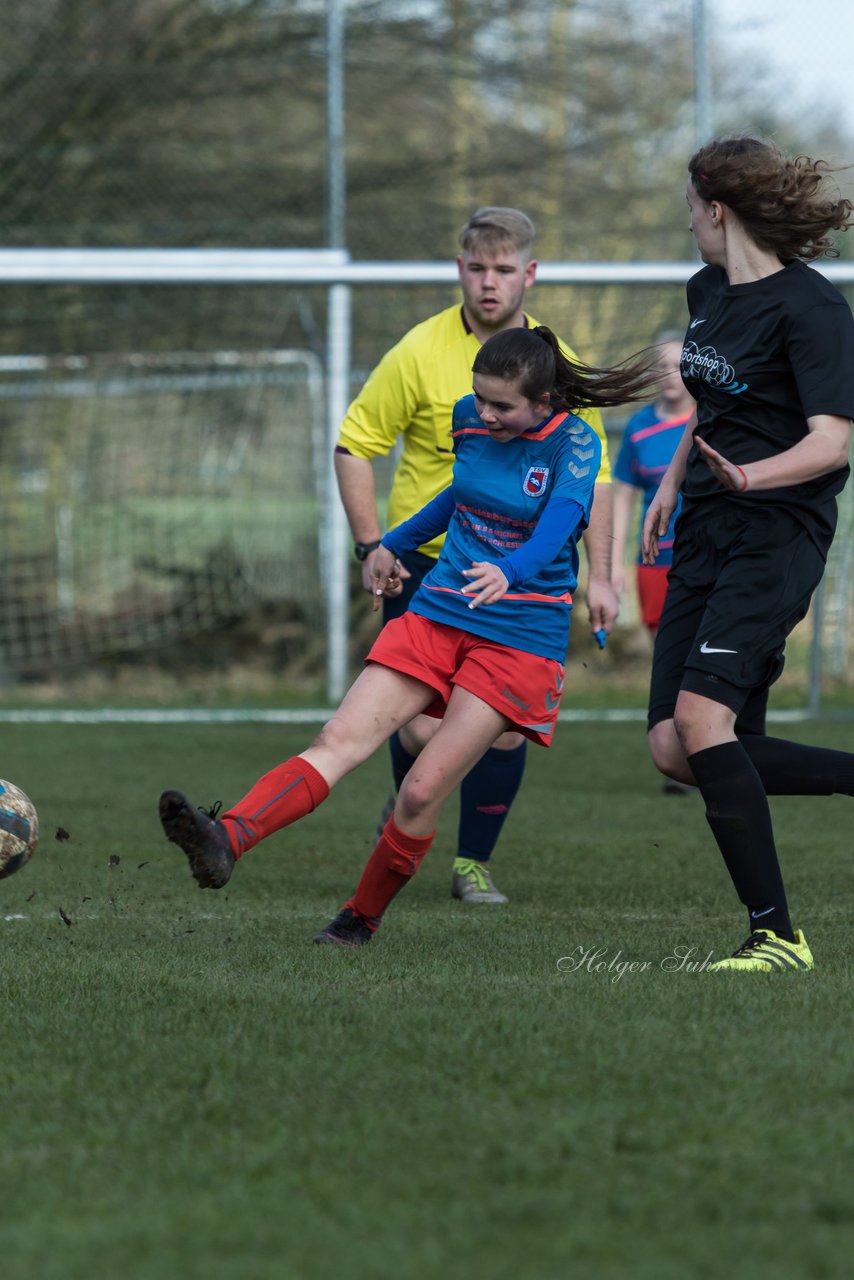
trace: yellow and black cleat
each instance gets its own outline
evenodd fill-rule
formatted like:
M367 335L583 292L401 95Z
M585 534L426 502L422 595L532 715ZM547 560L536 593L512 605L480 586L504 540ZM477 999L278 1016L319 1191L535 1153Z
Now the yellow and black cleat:
M729 957L710 965L709 971L723 971L768 972L791 970L800 971L812 970L814 966L813 958L802 932L798 929L794 943L779 937L771 930L756 931Z

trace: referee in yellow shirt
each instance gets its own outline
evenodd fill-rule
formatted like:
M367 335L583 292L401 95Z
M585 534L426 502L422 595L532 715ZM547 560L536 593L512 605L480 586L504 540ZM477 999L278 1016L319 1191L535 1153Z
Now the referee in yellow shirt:
M537 264L533 256L534 225L524 213L504 206L477 209L460 231L457 262L463 301L414 326L381 360L348 410L338 437L335 459L337 480L362 569L363 586L370 592L372 559L382 533L377 510L373 458L388 454L401 439L403 449L393 477L388 510L389 529L406 520L450 484L453 462L451 423L454 402L471 391L471 367L481 343L501 329L539 324L522 309L526 293L534 283ZM523 736L510 732L502 734L462 782L458 844L453 870L452 895L467 903L504 903L508 900L494 885L488 863L524 774L526 745ZM602 441L602 461L590 525L584 539L588 563L587 601L591 630L611 631L619 607L611 585L610 531L611 513L610 466L601 414L595 409L585 414ZM390 744L396 789L439 722L421 715L393 737ZM439 554L442 539L436 539L403 559L404 591L400 596L383 600L384 622L406 610L412 594ZM573 358L574 352L562 342L566 354Z

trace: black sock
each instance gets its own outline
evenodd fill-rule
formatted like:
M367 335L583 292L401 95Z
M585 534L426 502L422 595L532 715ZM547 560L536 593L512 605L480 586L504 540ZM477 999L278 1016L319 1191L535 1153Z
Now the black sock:
M767 795L824 795L837 794L854 795L854 754L846 752L811 746L764 736L747 734L739 739L758 772Z
M526 740L510 751L492 746L472 768L463 780L460 793L460 811L457 856L487 863L496 844L510 808L521 784L526 762Z
M416 758L407 751L400 740L399 733L395 732L389 740L389 745L391 757L395 791L399 791L406 775L414 763Z
M748 909L751 931L766 928L791 941L795 941L774 841L767 796L760 777L745 748L740 742L734 740L692 754L688 760L706 804L706 818L719 847L739 898Z

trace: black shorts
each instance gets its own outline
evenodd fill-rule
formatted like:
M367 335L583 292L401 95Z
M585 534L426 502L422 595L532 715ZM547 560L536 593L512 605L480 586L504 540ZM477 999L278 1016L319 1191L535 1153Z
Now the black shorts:
M668 591L654 649L648 719L648 728L673 716L679 690L684 689L728 706L737 716L737 732L763 732L768 689L783 670L785 640L806 614L814 591L823 575L830 537L825 548L819 547L796 518L782 508L717 501L686 504L678 522Z

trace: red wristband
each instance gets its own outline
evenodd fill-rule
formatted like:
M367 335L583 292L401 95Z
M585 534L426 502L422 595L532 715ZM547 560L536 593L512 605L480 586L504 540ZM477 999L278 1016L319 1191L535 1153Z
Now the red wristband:
M748 479L744 470L736 464L733 464L736 470L740 475L743 481L742 488L738 491L743 492L748 488Z

